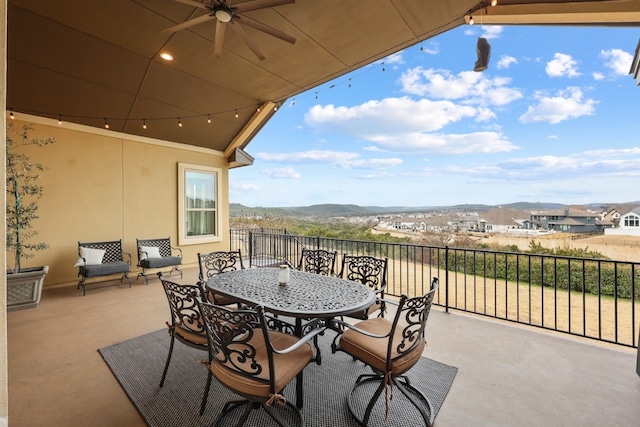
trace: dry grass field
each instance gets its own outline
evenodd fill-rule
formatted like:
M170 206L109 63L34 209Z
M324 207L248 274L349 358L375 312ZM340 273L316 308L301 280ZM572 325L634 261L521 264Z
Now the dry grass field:
M553 329L578 335L632 346L638 336L638 323L640 315L640 302L635 303L635 312L631 300L606 297L599 298L595 295L537 286L510 282L450 272L449 277L448 303L449 307L529 325ZM435 301L438 305L446 305L445 284L446 271L435 268L429 269L421 265L389 260L389 293L398 295L404 293L415 295L425 292L428 288L432 277L440 277L440 289Z

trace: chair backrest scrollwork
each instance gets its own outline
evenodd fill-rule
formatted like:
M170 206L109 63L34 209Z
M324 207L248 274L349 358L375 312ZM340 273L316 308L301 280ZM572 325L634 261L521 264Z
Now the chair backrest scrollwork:
M334 275L335 261L337 257L337 252L331 252L320 249L303 249L302 251L300 260L298 266L298 270L328 276Z
M431 283L430 291L423 295L410 298L406 295L401 296L396 314L393 321L392 331L396 331L397 328L402 328L401 333L391 333L390 336L387 349L387 372L391 369L391 364L411 353L419 346L424 344L425 340L425 330L427 321L434 298L439 285L438 278L434 277Z
M208 253L198 253L199 267L199 280L202 282L206 282L211 276L231 271L235 271L240 269L244 269L244 267L240 250L234 251L216 251Z
M225 307L201 302L200 307L209 341L210 360L231 373L265 384L269 384L270 393L275 393L275 382L271 379L273 353L262 310L260 306L255 309L229 309ZM266 359L264 353L266 349Z
M340 276L344 279L358 282L367 286L380 293L384 292L387 284L387 266L388 262L387 258L379 258L363 255L343 255L342 266Z
M197 300L200 296L200 289L198 285L179 284L160 278L169 303L172 318L171 327L179 327L192 333L200 335L205 335L205 328L203 320L200 313Z

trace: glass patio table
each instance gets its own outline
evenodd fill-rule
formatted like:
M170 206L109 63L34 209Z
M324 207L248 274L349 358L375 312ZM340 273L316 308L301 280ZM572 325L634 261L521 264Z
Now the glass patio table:
M229 297L251 306L262 305L265 311L278 315L295 318L294 334L298 336L303 336L303 321L310 319L329 319L362 311L374 303L376 296L375 292L363 284L334 277L299 271L294 269L290 270L288 284L280 285L278 279L279 268L248 268L224 273L212 276L207 280L207 288L215 293ZM303 408L302 372L296 382L297 407Z

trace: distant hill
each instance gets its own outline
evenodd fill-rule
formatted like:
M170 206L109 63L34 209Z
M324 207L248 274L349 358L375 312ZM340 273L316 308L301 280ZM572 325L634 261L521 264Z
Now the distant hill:
M530 202L518 202L510 204L500 205L466 204L450 206L433 206L411 207L394 206L390 207L370 206L362 206L350 204L324 204L296 207L250 207L240 204L230 203L230 217L260 216L267 217L331 217L354 216L366 216L399 213L405 214L418 212L445 211L453 212L458 211L476 211L481 212L501 207L519 210L556 210L564 208L568 205L554 203Z

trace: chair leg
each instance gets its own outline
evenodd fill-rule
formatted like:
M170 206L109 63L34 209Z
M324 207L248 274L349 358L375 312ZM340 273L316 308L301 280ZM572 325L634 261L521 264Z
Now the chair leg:
M286 427L290 426L270 407L265 404L262 404L263 409L270 415L273 420L277 422L279 426ZM286 406L292 409L296 414L299 421L299 425L300 427L304 426L304 417L302 413L299 408L290 402L286 402Z
M202 416L205 410L211 383L212 377L212 373L210 369L208 371L207 381L202 401L201 403L200 414Z
M249 414L252 409L252 404L249 400L245 399L241 399L237 400L233 400L226 402L222 410L216 418L211 424L211 427L215 427L219 425L222 420L231 412L237 408L246 405L246 407L238 424L236 425L241 426L243 422L247 419Z
M384 377L376 374L364 374L359 376L347 397L347 402L349 411L361 427L367 427L373 410L385 387ZM434 415L433 405L423 392L412 386L406 376L397 377L392 380L395 387L401 391L401 392L421 414L426 426L433 427ZM364 416L361 418L355 411L352 401L352 395L355 390L363 384L377 381L381 382L370 400L365 410Z
M361 427L367 427L371 413L385 386L384 381L384 377L374 374L364 374L359 376L347 397L347 403L349 411ZM354 390L364 384L370 382L374 382L380 380L380 384L376 390L376 391L370 400L365 411L364 417L360 418L356 413L353 405L351 397Z
M433 405L424 393L411 385L407 377L399 377L392 380L397 387L411 402L421 414L427 426L432 427L434 420L434 414ZM426 404L428 409L428 413L418 401L416 396L421 398Z
M170 362L174 345L175 338L173 334L171 334L171 338L169 350L165 365L162 376L160 384L160 387L163 387L166 376Z

